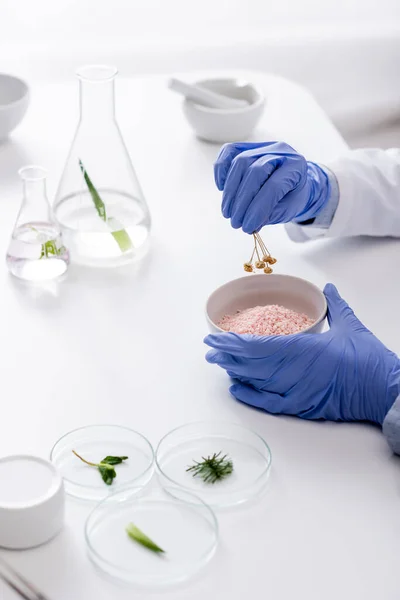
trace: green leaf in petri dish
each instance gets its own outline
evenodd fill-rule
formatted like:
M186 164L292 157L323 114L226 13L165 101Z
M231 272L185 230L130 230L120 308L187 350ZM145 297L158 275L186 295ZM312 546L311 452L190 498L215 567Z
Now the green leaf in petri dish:
M116 465L121 464L123 461L128 459L128 457L126 456L108 456L106 457L100 461L102 463L100 464Z
M129 523L127 527L126 526L126 531L129 537L136 542L150 550L155 553L162 554L166 552L162 549L146 535L137 527L133 523Z
M83 462L89 466L96 467L100 473L103 480L106 485L111 485L117 474L115 470L113 465L118 465L129 458L126 456L106 456L103 460L98 463L88 461L81 456L74 450L72 450L73 454Z
M202 461L194 461L194 464L186 469L186 471L191 473L194 477L198 477L202 478L204 482L213 484L226 478L233 472L233 463L226 454L221 457L221 452L219 452L207 457L202 457Z
M117 474L116 473L115 468L110 465L102 465L101 462L98 466L98 469L104 482L107 485L111 485Z

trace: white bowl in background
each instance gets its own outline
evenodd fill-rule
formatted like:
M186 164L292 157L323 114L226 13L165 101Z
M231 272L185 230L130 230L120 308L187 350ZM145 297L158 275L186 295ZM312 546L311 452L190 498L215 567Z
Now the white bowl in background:
M29 90L28 86L23 80L11 75L0 73L0 141L4 140L15 128L22 120L27 110L29 103Z
M231 281L216 289L209 297L206 306L206 316L210 331L214 333L224 332L217 324L224 315L237 313L237 311L258 306L277 304L306 315L315 321L313 325L301 331L301 333L318 333L322 331L327 311L327 304L324 294L318 287L306 280L293 276L277 274L268 275L256 274L242 277Z
M252 132L264 111L265 99L264 94L254 85L239 79L209 79L196 82L199 86L234 98L243 99L249 102L248 106L231 109L221 109L211 108L197 104L186 98L183 103L183 111L189 123L199 138L218 143L240 141L246 139Z

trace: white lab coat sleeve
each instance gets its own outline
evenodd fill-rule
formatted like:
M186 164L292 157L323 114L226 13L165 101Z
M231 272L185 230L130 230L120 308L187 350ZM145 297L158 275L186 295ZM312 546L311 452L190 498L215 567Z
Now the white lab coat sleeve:
M390 410L387 415L384 421L382 429L383 433L387 440L389 445L395 454L400 455L400 397L398 397Z
M336 210L329 227L319 228L316 224L304 225L291 223L286 226L289 236L295 241L305 241L309 239L323 237L338 237L364 235L400 237L400 149L383 150L379 149L362 149L350 151L334 161L326 164L327 170L334 174L337 182L339 193L339 200Z

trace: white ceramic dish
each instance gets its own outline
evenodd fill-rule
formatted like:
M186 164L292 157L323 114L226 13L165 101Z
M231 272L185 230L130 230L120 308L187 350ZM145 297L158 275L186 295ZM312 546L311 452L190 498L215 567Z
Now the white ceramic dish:
M183 104L183 111L189 123L198 137L212 142L221 143L237 141L246 139L254 129L264 110L265 98L261 90L249 83L236 79L209 79L196 82L196 85L233 98L246 100L248 105L240 108L224 109L211 108L197 104L187 98Z
M314 320L314 324L301 332L318 333L322 331L327 310L327 304L324 294L318 287L306 280L293 276L277 274L267 275L259 274L245 276L231 281L216 289L210 296L206 305L206 316L211 333L218 333L224 331L216 325L225 314L232 314L243 309L272 304L277 304L298 312L303 313Z
M16 77L6 74L0 73L0 141L4 140L15 128L22 120L27 110L29 103L29 89L27 84L22 80Z

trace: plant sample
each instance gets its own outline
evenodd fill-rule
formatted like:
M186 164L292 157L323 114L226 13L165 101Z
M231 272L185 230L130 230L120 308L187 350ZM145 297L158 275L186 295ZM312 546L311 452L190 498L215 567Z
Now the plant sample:
M107 217L105 205L98 192L91 180L81 160L79 160L79 165L96 209L101 219L109 225L112 224L113 219ZM120 248L121 252L125 252L133 248L132 242L128 234L124 228L119 230L110 232Z
M129 523L127 527L126 526L126 531L128 535L131 539L145 547L150 550L156 553L162 554L166 552L156 544L137 527L133 523Z
M233 463L226 454L221 457L221 452L219 452L207 457L202 457L202 461L194 461L194 464L186 469L186 471L192 473L193 477L201 477L205 483L209 483L213 484L226 478L233 472Z
M44 258L48 258L52 256L59 256L63 254L66 250L65 246L57 247L57 242L53 239L54 240L49 240L41 244L41 254L39 258L40 259ZM39 235L43 238L37 228L30 226L33 231L38 234L38 241L40 241Z
M111 485L117 474L114 466L120 464L129 458L126 456L106 456L103 460L98 463L88 461L81 456L74 450L72 450L73 454L83 462L88 465L97 468L103 480L106 485Z
M252 254L249 261L245 262L243 266L246 272L253 272L257 269L263 269L265 274L269 274L273 272L273 270L270 265L276 264L277 260L271 256L260 235L257 231L253 233L254 246ZM253 264L253 260L256 256L257 260Z
M44 242L41 246L41 252L40 259L44 258L48 258L54 256L59 256L63 254L66 250L65 246L61 246L58 248L56 243L54 240L50 240L46 242Z

